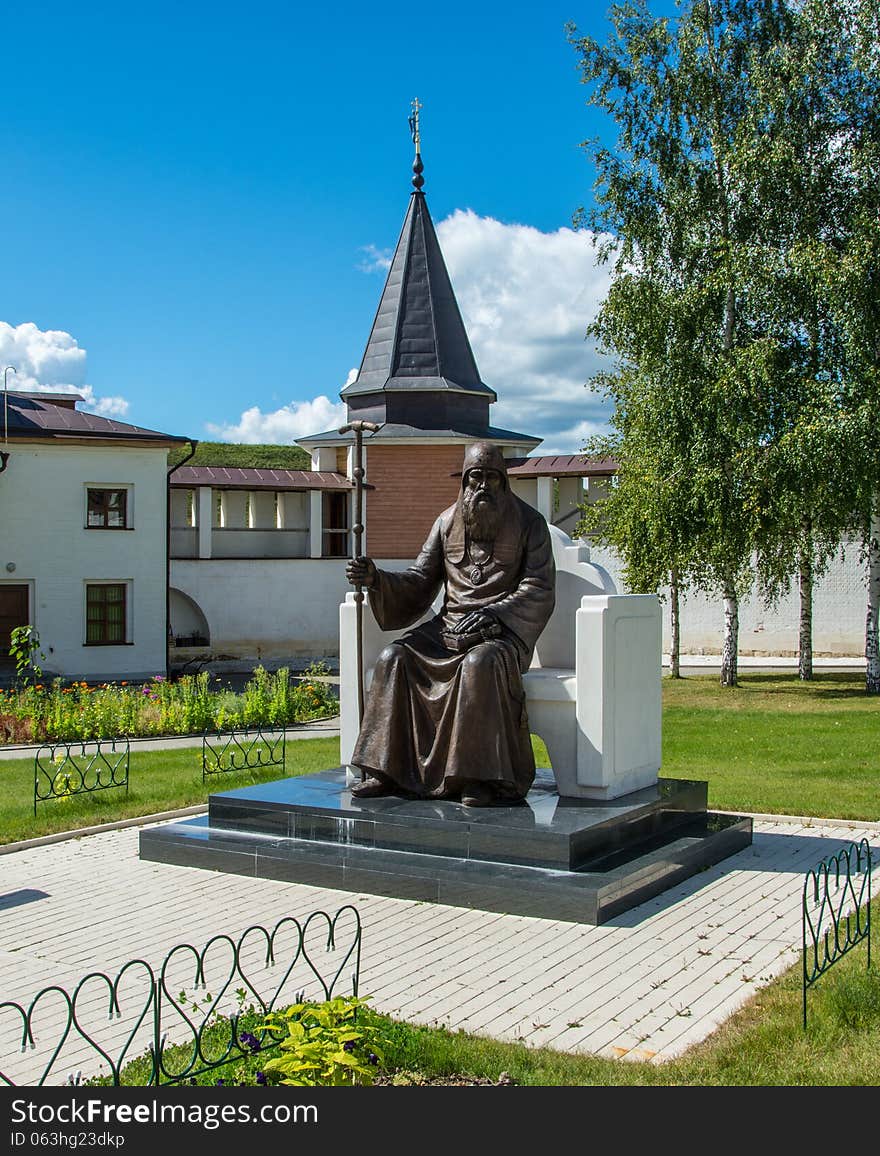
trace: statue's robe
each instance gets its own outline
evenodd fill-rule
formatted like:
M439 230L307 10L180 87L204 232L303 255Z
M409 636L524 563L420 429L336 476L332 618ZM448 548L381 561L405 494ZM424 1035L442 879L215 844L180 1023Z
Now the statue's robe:
M379 656L365 702L362 724L351 759L353 765L391 781L401 793L421 797L457 797L465 780L491 784L499 798L523 799L534 781L535 766L521 675L529 667L537 640L552 612L555 600L555 569L548 523L537 511L507 491L501 497L502 523L488 560L482 564L483 581L475 583L460 500L438 517L414 565L402 572L379 571L368 597L379 626L388 631L409 627L427 612L443 587L444 599L440 612L386 647ZM476 608L488 610L500 625L500 635L462 652L444 644L443 632Z

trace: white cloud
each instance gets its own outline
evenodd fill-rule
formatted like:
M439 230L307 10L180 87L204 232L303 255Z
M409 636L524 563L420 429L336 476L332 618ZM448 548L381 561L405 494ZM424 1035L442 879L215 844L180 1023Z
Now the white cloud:
M110 418L123 417L129 412L129 402L121 396L112 396L100 398L96 398L91 386L86 385L79 390L84 398L85 408L102 416Z
M371 243L360 248L368 256L356 266L361 271L367 273L380 272L387 273L393 258L393 249L381 249Z
M273 411L264 413L259 407L255 406L243 412L238 423L222 425L206 423L207 431L222 441L245 444L287 444L301 437L337 429L347 420L347 409L343 402L334 403L324 394L312 400L301 402L294 401ZM358 366L349 371L343 388L355 380L358 373Z
M6 374L6 383L10 391L69 393L76 393L84 397L84 409L108 417L122 417L128 412L129 402L121 396L98 397L91 385L85 382L87 353L69 333L59 330L41 330L31 321L14 327L0 320L0 371L10 365L17 372Z
M563 455L579 452L590 437L609 433L609 428L606 420L582 420L573 425L544 432L544 441L534 452L538 454L551 455ZM520 432L534 432L541 434L540 430L536 430L533 421L531 426L527 425L517 427Z
M206 429L222 441L250 444L288 444L301 437L338 428L346 419L346 406L342 403L335 403L323 395L312 400L303 402L293 402L274 411L265 413L255 406L243 412L238 424L220 425L207 424Z
M438 236L482 379L496 390L499 401L491 407L491 424L545 438L538 452L577 453L586 437L607 427L608 408L585 384L606 362L584 335L609 289L610 269L597 264L589 233L563 228L548 234L530 226L504 223L460 209L437 225Z

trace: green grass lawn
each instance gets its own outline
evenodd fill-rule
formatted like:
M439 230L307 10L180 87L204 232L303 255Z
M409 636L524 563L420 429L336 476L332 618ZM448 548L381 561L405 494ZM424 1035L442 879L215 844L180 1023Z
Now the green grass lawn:
M207 803L208 794L280 778L282 774L281 767L270 767L254 772L237 772L211 776L203 783L201 764L201 746L161 751L131 751L128 789L114 788L66 798L40 801L34 817L34 759L0 760L0 843L4 844L43 835ZM287 741L285 745L286 776L312 774L339 764L339 740L331 737Z
M716 676L699 676L678 680L664 679L663 732L663 776L708 781L709 807L726 810L873 820L880 820L880 698L865 694L861 676L833 672L816 676L812 683L801 683L795 674L747 673L737 688L721 688Z

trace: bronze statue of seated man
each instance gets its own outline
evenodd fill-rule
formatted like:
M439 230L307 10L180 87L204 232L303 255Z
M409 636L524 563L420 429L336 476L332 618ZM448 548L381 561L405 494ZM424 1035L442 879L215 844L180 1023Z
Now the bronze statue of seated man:
M368 556L351 560L346 570L349 581L366 589L377 622L383 630L413 628L385 648L377 660L351 762L366 775L351 791L357 799L399 794L406 797L459 800L468 807L522 801L533 783L535 768L521 675L530 665L536 641L552 613L555 599L555 570L549 529L541 514L511 493L503 454L492 442L477 442L466 451L458 500L438 516L415 563L403 572L380 571ZM411 627L430 607L441 588L444 595L440 612L419 626Z

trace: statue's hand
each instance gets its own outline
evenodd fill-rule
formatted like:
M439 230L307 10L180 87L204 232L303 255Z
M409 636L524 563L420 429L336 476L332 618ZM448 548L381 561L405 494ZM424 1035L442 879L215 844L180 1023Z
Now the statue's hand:
M461 635L476 632L493 624L496 620L492 614L483 610L474 610L463 617L452 629L452 634Z
M349 561L346 568L346 577L351 584L369 589L375 584L377 569L371 558L360 556Z

